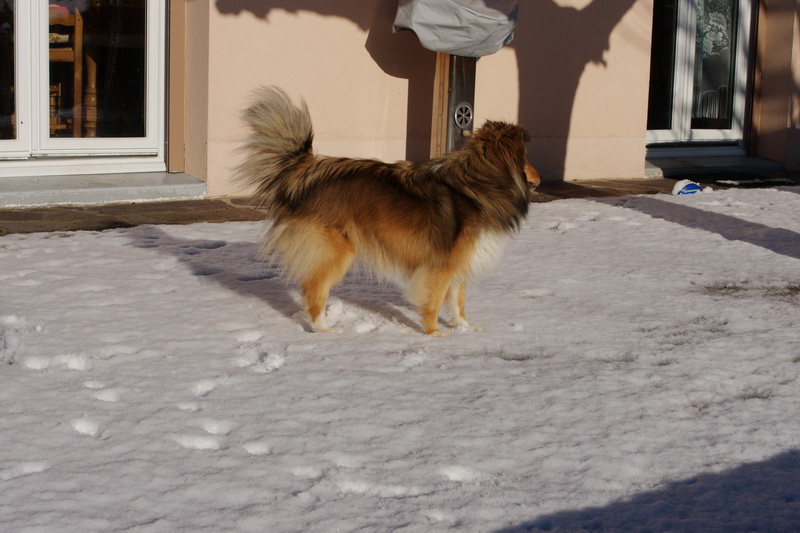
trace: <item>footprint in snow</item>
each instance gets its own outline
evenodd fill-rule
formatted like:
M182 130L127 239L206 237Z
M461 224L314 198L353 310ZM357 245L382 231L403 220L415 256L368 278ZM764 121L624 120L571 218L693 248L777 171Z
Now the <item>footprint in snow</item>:
M93 395L95 399L101 401L115 403L120 401L123 392L119 389L106 389L105 384L99 381L91 380L93 381L87 381L83 383L84 387L95 391Z
M258 373L269 373L282 367L286 364L286 359L282 354L273 352L267 352L257 345L246 343L239 347L240 355L232 359L232 363L239 368L248 368L252 371Z
M70 420L71 427L79 434L95 438L100 436L102 432L102 428L100 424L86 417Z
M27 322L25 318L14 315L4 315L0 317L0 362L10 364L15 361L14 357L20 346L21 340L20 331L25 328Z
M481 473L468 467L456 465L449 465L451 466L446 466L439 469L439 473L451 481L456 482L470 482L478 480L482 475Z
M272 450L270 445L266 442L262 441L254 441L243 444L243 448L250 454L255 456L266 455L270 454Z
M266 333L264 331L256 329L244 329L246 330L239 331L236 336L237 341L243 343L252 343L256 342L260 340L264 337Z
M319 480L325 477L326 473L324 469L319 467L311 466L300 466L291 469L291 473L297 477L298 477L310 480Z
M211 435L193 435L182 434L178 435L174 435L172 438L177 444L186 449L199 450L219 450L222 446L222 442L219 437Z
M370 333L379 328L378 324L374 322L366 321L367 322L362 322L356 325L354 329L356 333L362 334L366 333Z
M217 385L214 380L201 380L192 385L192 391L195 396L200 397L205 397L215 389Z
M350 479L337 481L337 485L340 491L347 494L363 495L387 499L390 498L411 498L421 496L429 492L419 487L414 486L392 485L382 484Z
M192 424L198 425L207 433L206 435L188 434L180 434L172 436L172 440L182 447L187 449L200 450L218 450L223 448L223 441L222 437L229 435L238 425L233 422L224 420L206 419L199 419Z
M120 401L122 394L119 389L103 389L105 390L100 390L95 393L94 396L97 400L106 402L115 403Z
M0 471L0 480L9 481L24 476L36 473L40 473L49 469L49 464L43 461L30 461L26 462L22 462L10 468Z
M579 218L579 220L584 221L594 222L600 220L600 213L598 212L589 212L582 214Z
M33 370L45 370L51 367L61 366L65 366L70 370L83 371L87 371L91 370L93 366L91 361L85 354L63 354L52 357L35 355L23 357L20 361L21 366Z
M193 402L180 402L175 405L179 410L186 411L200 411L200 404L197 402Z
M219 435L223 436L228 435L236 428L236 424L232 422L221 420L204 419L199 421L199 425L208 433L212 435Z
M432 509L423 511L422 514L433 521L442 523L450 526L451 527L457 527L460 521L456 515L450 511L439 509Z

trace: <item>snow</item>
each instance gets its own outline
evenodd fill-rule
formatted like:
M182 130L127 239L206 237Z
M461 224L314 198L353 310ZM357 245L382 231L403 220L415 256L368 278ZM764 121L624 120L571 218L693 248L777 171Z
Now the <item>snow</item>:
M468 315L483 331L455 331L445 339L422 335L414 312L394 285L353 273L334 291L329 307L329 322L344 329L341 335L308 333L301 316L298 292L255 256L264 225L245 222L180 226L147 226L98 232L9 235L0 238L0 361L0 461L0 530L17 532L336 531L800 531L800 188L715 191L711 194L568 200L533 205L528 221L510 244L499 267L468 290Z

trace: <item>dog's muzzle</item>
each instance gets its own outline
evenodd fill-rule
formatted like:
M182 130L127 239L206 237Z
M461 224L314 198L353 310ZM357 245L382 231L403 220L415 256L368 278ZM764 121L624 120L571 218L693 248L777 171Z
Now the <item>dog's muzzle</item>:
M533 167L530 164L526 163L524 171L528 185L530 190L534 190L541 182L541 174Z

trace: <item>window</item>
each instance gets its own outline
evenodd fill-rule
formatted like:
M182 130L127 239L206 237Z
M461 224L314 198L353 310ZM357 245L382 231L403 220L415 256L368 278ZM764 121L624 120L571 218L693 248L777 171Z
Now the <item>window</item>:
M0 0L0 157L0 175L72 173L99 173L129 171L164 170L164 114L165 0Z

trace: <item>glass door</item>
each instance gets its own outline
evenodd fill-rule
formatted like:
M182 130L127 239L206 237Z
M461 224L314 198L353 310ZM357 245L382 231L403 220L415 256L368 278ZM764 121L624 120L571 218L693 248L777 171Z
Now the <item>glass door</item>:
M655 0L648 116L648 147L711 144L743 151L750 51L752 0Z
M0 175L127 171L134 170L163 170L165 19L165 0L0 0L0 142Z
M29 51L21 48L18 43L29 39L29 27L20 27L19 21L29 19L29 2L10 0L0 0L0 158L26 158L30 152L30 123L26 120L21 120L19 116L25 117L29 102L28 87L20 87L17 80L29 77Z

